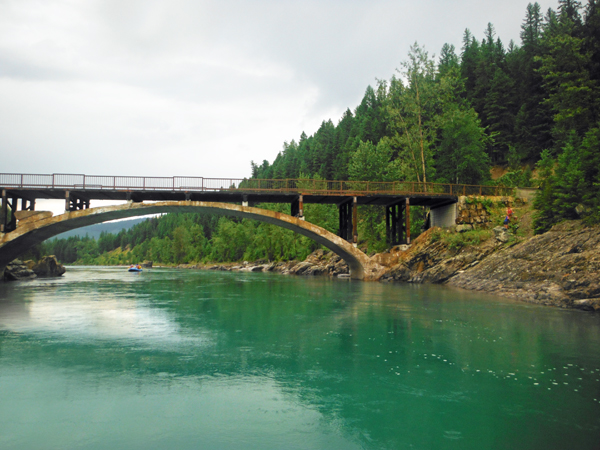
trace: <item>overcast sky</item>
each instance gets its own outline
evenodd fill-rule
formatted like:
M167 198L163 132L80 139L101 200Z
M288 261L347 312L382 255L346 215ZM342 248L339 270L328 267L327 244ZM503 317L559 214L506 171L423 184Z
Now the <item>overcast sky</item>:
M249 177L251 161L274 160L284 141L297 140L302 131L312 135L324 119L337 122L346 108L356 108L367 86L377 79L390 79L415 41L437 55L445 41L460 49L464 29L468 27L479 40L490 21L506 46L512 38L517 44L528 0L395 0L244 1L122 0L0 0L0 173L78 173L106 175ZM539 1L543 11L558 5L558 1Z

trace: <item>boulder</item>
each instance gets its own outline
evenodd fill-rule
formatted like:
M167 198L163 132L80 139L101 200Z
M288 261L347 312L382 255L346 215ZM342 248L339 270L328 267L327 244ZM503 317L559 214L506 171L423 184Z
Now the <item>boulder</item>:
M27 265L29 269L33 271L37 276L42 277L58 277L63 275L66 270L64 266L58 262L55 256L51 255L52 256L46 256L37 262L31 261L27 261Z
M21 260L16 259L8 264L4 272L4 279L8 281L15 281L28 279L35 278L36 274L24 264Z
M505 228L500 226L493 228L494 236L495 234L495 239L499 242L504 243L508 242L510 234L510 232Z
M311 268L314 266L309 262L304 261L297 264L293 267L290 269L289 273L291 274L298 275L302 275Z

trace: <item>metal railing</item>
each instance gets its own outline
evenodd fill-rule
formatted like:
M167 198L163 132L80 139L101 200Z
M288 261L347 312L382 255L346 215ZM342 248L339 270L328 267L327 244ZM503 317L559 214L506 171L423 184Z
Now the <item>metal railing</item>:
M307 195L350 196L391 195L415 195L438 196L483 195L487 196L510 195L513 189L500 186L430 183L401 181L387 182L359 181L338 181L303 179L252 179L187 177L183 176L165 177L121 176L110 176L75 174L18 174L0 173L0 188L37 189L147 191L217 192L266 193L297 193Z

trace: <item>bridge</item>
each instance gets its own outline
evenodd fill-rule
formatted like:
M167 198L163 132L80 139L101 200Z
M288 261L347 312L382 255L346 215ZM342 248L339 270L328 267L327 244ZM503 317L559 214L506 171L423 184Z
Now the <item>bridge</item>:
M386 209L387 244L410 243L410 206L425 206L434 211L457 202L458 195L507 195L508 189L496 186L491 186L406 182L335 181L300 179L251 179L184 177L96 176L77 174L8 174L0 174L1 203L0 208L0 271L9 262L32 246L65 231L114 219L175 211L209 210L219 214L246 217L284 227L315 240L339 255L350 265L352 279L375 279L379 269L357 247L358 205L377 205ZM335 204L339 211L339 229L337 235L304 220L304 203ZM54 217L48 212L35 211L37 199L57 199L65 201L65 213ZM260 203L284 203L290 205L290 215L253 207ZM92 200L127 201L124 205L90 208Z

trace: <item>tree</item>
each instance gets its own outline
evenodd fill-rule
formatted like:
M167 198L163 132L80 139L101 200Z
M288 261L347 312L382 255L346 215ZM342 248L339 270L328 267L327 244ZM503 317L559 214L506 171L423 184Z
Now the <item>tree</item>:
M455 103L444 115L440 120L440 140L436 157L436 171L439 181L448 183L477 184L482 184L488 181L490 164L489 158L485 151L487 138L475 111L471 109L460 108Z
M570 134L573 130L581 137L596 122L596 115L595 111L599 94L597 81L590 78L591 53L585 50L583 38L577 37L578 32L575 23L571 20L573 3L578 2L562 2L563 7L558 26L550 29L545 33L543 42L545 50L544 54L536 59L540 62L539 72L543 78L545 87L549 94L546 101L554 113L554 122L553 133L556 145L560 148L564 146Z

